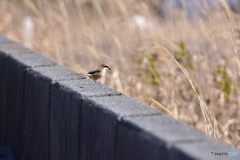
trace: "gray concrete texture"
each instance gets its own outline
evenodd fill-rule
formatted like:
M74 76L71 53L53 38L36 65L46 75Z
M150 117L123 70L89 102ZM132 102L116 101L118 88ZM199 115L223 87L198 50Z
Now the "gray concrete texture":
M105 85L97 83L67 68L62 66L40 54L6 38L0 34L0 146L9 148L15 159L36 160L63 160L67 159L76 160L140 160L155 160L159 159L170 160L200 159L204 160L211 159L239 159L239 156L210 156L211 152L240 152L229 145L222 142L217 141L194 128L169 116L165 115L161 112L137 101Z

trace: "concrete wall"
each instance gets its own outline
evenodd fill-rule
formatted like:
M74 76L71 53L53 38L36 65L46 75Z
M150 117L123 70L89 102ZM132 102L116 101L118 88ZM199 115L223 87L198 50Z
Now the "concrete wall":
M216 141L198 130L160 112L102 84L89 80L69 69L60 65L38 53L8 39L0 34L0 146L9 148L16 160L24 159L25 160L96 160L183 160L192 159L210 160L219 159L239 159L239 156L232 157L220 156L210 157L211 152L239 152L223 142Z

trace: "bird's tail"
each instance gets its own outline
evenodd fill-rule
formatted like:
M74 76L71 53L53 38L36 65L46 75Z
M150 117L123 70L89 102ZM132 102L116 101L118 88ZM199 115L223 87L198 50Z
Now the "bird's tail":
M86 79L91 79L92 75L90 74L84 74L82 75L86 77Z

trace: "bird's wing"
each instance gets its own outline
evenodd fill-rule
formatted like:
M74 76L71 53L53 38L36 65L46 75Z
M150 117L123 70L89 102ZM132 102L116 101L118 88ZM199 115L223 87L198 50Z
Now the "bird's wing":
M89 72L88 73L88 74L92 74L101 72L101 68L99 67L98 67L94 69Z

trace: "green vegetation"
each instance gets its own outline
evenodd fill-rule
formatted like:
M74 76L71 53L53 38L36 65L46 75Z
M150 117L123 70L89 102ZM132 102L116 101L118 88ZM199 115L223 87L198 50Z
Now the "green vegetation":
M227 59L226 57L222 57L219 62L216 66L216 70L214 74L214 81L216 88L217 88L222 91L222 93L224 96L225 100L229 101L229 97L232 91L231 84L232 84L230 76L228 74L226 68L227 70L226 61L227 63Z

